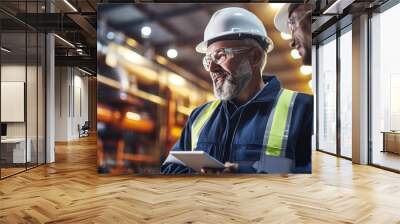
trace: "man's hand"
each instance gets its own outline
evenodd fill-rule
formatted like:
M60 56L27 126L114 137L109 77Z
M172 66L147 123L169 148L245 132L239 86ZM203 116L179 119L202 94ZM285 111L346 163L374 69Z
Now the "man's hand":
M238 163L233 163L227 162L223 165L225 166L224 173L233 173L237 172L239 167Z
M224 164L224 168L211 168L205 167L201 169L201 173L204 174L212 174L229 173L233 173L237 172L239 165L237 163L233 163L227 162Z

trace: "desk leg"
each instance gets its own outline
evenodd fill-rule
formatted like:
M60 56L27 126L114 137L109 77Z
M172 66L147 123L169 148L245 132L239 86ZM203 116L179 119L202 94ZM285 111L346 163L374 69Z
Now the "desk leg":
M380 152L386 152L386 149L385 151L386 147L386 134L385 133L381 133L383 134L383 150Z

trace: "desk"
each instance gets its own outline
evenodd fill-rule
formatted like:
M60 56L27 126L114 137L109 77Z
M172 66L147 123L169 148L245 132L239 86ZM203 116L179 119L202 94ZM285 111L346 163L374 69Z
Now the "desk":
M25 138L7 138L5 139L1 139L2 150L2 157L6 159L7 162L14 163L20 163L31 162L31 145L32 143L30 138L26 138L28 143L26 149L26 155L25 152ZM27 161L24 160L27 158ZM4 153L5 155L4 157L3 155ZM11 156L12 153L12 158ZM8 157L10 158L5 158Z
M380 132L383 133L383 151L381 152L390 152L398 154L400 154L400 132L394 132L391 131L387 132Z

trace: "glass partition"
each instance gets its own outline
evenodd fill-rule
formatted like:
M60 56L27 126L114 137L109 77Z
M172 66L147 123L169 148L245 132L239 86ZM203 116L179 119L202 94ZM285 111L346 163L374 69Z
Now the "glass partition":
M1 97L0 102L1 120L0 169L0 177L1 179L37 166L39 164L45 163L45 71L44 67L45 63L45 35L34 28L17 19L17 18L23 18L26 13L38 13L43 7L44 1L32 1L27 3L27 1L1 1L0 6L10 12L16 12L15 17L13 13L8 13L0 12L0 44L1 50L0 65Z
M318 118L318 149L327 152L336 154L336 84L336 40L334 35L324 43L321 43L318 48L318 57L317 61L318 65Z
M400 102L399 98L400 94L400 69L398 59L398 53L400 49L398 42L400 34L397 30L392 28L398 26L397 24L400 19L400 4L399 4L379 14L375 14L371 19L371 39L372 43L371 62L371 107L370 116L371 121L372 159L373 164L396 170L400 170Z
M31 151L26 151L26 109L26 81L27 69L26 62L27 58L26 37L26 32L3 32L1 35L1 45L3 50L1 52L1 110L2 136L1 145L2 167L2 178L22 171L26 170L26 162L30 162Z

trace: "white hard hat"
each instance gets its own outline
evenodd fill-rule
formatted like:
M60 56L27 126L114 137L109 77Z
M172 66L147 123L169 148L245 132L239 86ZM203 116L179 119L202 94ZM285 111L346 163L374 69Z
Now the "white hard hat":
M268 36L266 30L263 24L258 17L249 11L245 9L237 7L229 7L216 11L211 18L205 29L204 36L204 40L196 46L196 51L200 53L206 53L206 51L210 41L223 40L225 37L229 39L232 37L243 38L247 37L256 39L261 46L266 48L265 51L270 52L273 48L273 44L272 40Z
M291 33L290 29L289 29L287 21L288 21L289 14L288 10L290 5L290 3L285 3L280 9L276 15L274 19L274 22L275 26L279 31L290 35Z

